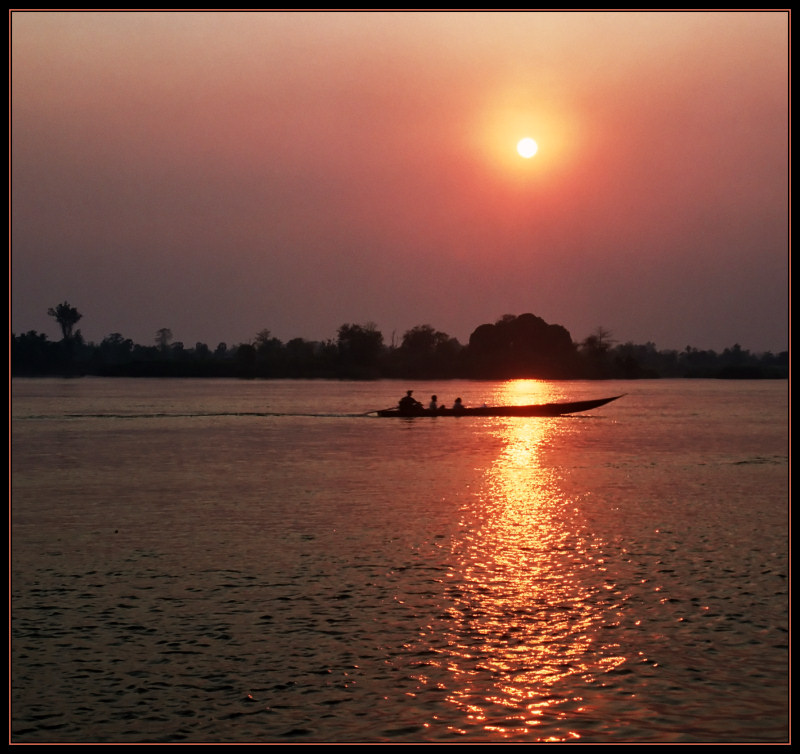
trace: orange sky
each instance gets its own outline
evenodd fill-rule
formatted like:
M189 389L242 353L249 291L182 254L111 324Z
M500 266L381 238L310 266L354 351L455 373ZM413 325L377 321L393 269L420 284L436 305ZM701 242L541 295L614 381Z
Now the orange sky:
M426 322L463 341L478 324L528 311L567 328L578 341L601 325L619 341L654 342L660 348L741 346L757 351L788 348L788 14L784 12L414 13L24 12L11 13L11 225L12 330L59 334L46 309L66 299L83 313L83 337L98 341L113 331L147 344L163 326L187 345L247 342L266 327L278 338L328 339L344 322L375 322L387 339ZM529 161L518 157L514 145L525 135L537 139L540 151Z

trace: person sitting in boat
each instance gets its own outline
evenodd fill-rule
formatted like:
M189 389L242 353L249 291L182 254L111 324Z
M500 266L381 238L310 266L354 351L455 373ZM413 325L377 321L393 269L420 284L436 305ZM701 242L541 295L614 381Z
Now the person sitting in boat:
M454 413L460 413L464 411L464 406L460 397L456 398L452 409Z
M421 403L412 397L413 392L412 390L408 390L405 396L399 400L398 406L400 413L407 414L411 414L418 413L423 408Z
M428 407L430 411L437 412L439 408L438 403L438 399L436 395L432 395L430 402Z

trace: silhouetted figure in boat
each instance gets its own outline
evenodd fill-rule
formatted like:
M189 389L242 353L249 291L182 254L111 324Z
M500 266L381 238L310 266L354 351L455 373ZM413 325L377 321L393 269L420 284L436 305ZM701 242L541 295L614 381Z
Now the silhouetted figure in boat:
M465 408L460 397L455 399L453 407L453 413L463 413Z
M438 403L438 399L436 395L432 395L430 402L428 407L430 411L438 411L439 408Z
M413 392L412 390L408 390L405 396L399 400L398 407L401 414L414 414L419 412L423 408L422 404L412 397Z

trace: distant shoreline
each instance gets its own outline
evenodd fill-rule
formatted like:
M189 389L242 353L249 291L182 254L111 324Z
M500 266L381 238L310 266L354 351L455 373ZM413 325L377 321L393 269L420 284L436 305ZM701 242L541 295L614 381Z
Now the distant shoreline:
M466 345L428 325L418 325L405 333L399 345L385 345L383 334L372 324L343 324L338 330L336 340L312 341L296 338L284 343L263 329L251 342L232 346L220 342L214 349L201 342L191 348L172 340L172 332L166 327L156 332L155 345L143 346L114 332L98 344L84 341L79 331L72 328L83 316L66 302L49 312L62 325L63 338L55 343L36 331L11 336L10 376L93 376L114 377L371 380L384 379L425 380L481 379L490 380L517 379L574 380L688 378L743 379L789 379L789 352L754 354L736 344L719 352L688 347L682 351L656 349L655 344L616 343L602 327L577 344L562 325L548 323L534 314L506 315L498 321L477 326Z

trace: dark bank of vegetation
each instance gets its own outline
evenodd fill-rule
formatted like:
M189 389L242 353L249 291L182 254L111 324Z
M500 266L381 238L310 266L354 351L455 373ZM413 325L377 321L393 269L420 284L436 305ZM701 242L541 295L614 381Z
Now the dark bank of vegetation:
M83 316L66 302L47 311L59 324L63 338L56 343L36 331L11 336L11 375L16 376L94 375L99 376L375 379L384 378L423 379L499 379L522 378L563 379L635 379L664 377L755 378L788 378L788 352L753 354L736 344L720 353L688 347L682 351L658 351L654 344L615 343L602 327L577 344L563 326L549 323L532 314L506 315L494 323L481 324L473 331L466 345L426 324L407 330L399 344L386 344L382 333L372 324L342 324L335 339L319 342L295 338L284 343L263 329L251 342L230 346L221 342L213 348L201 342L189 347L174 341L170 330L164 327L156 333L153 345L139 345L115 332L98 343L86 342L75 326Z

